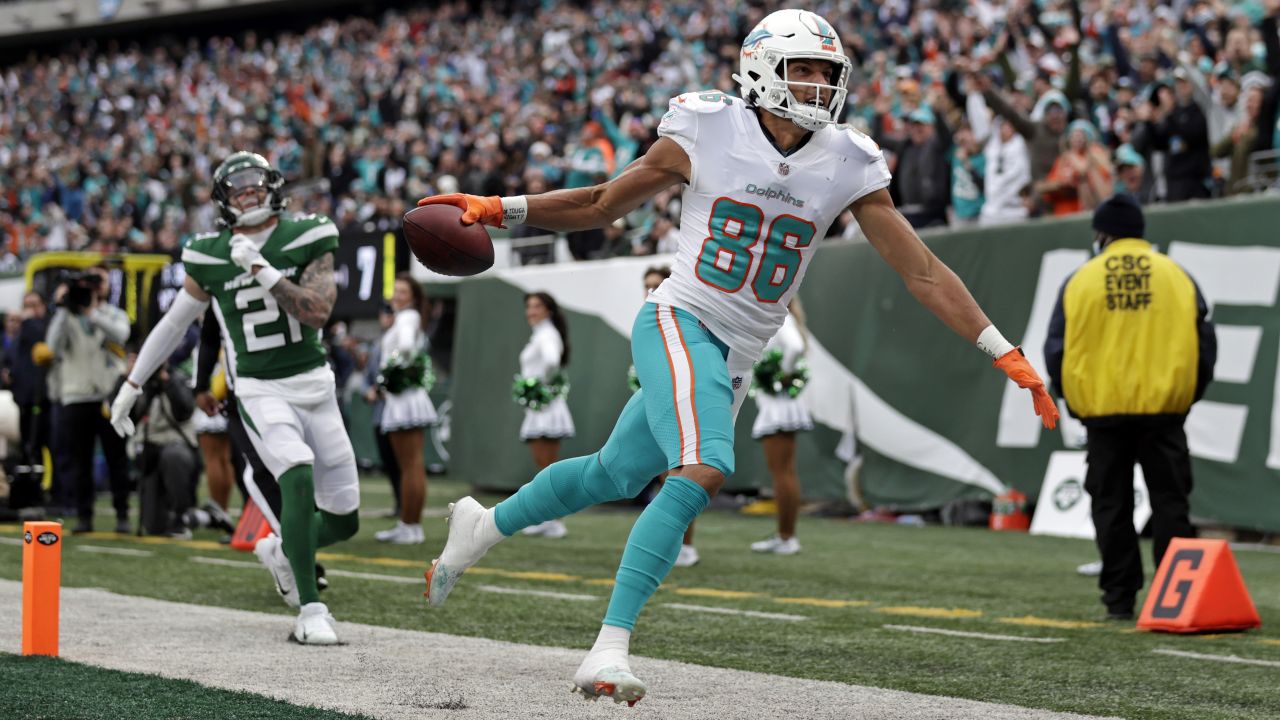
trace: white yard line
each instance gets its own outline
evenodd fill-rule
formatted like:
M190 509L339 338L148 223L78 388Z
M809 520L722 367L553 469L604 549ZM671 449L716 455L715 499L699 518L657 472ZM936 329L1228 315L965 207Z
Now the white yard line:
M259 569L263 567L260 563L225 559L201 556L194 556L189 559L196 563L210 565L239 568L246 568Z
M1233 655L1217 655L1167 649L1153 649L1153 653L1171 656L1200 660L1251 665L1280 668L1280 661L1275 661L1245 658Z
M330 577L344 577L358 579L399 583L404 584L424 584L424 579L419 576L414 577L360 572L337 569L326 569L326 575ZM256 562L233 560L203 556L193 556L189 560L200 564L256 570L261 569L262 565Z
M582 594L564 593L531 589L491 585L486 585L473 586L479 590L491 593L517 595L522 595L574 601L593 601L603 599L599 596Z
M344 577L358 579L391 582L403 584L416 584L425 586L424 579L421 575L415 576L403 576L360 572L326 568L326 576L333 577Z
M809 620L808 616L789 614L735 609L721 607L679 603L662 603L660 607L697 612L742 616L763 619L786 621L800 621Z
M0 544L9 545L20 546L24 544L24 541L20 538L0 537Z
M134 557L149 557L153 555L152 551L127 548L121 548L104 546L84 545L76 545L77 549L81 551L100 554L114 555Z
M1280 546L1255 543L1230 543L1229 546L1233 551L1252 551L1268 553L1280 553Z
M359 517L363 519L375 520L380 519L385 519L390 523L396 519L396 516L389 516L388 513L393 509L389 507L371 507L359 509ZM420 517L427 518L444 518L448 516L448 512L447 508L438 507L424 508Z
M966 638L990 640L1043 643L1053 643L1064 642L1063 638L1045 638L1007 635L953 630L929 627L886 624L882 628L898 631L941 635Z

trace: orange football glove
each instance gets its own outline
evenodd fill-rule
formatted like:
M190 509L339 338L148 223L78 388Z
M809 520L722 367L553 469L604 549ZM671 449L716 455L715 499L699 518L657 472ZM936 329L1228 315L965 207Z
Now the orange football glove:
M437 204L452 205L462 210L461 222L465 225L470 225L478 221L485 225L503 228L504 213L500 197L496 196L489 196L485 197L459 193L426 197L417 202L418 206Z
M1014 348L993 363L995 367L1005 372L1007 376L1021 388L1031 390L1035 414L1040 417L1045 428L1054 429L1059 418L1056 404L1047 391L1043 380L1026 359L1020 348Z

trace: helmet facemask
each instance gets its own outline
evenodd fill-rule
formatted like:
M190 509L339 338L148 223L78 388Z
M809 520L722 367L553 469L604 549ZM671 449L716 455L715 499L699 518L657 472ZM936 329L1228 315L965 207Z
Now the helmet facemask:
M782 100L775 108L765 108L791 120L803 128L812 131L819 129L824 125L838 122L840 112L843 108L847 94L845 84L848 78L848 65L837 63L825 57L784 56L775 72L777 77L770 85L769 95L775 96L782 92ZM790 80L790 63L801 60L817 61L830 65L837 76L835 84L796 81ZM801 102L795 95L797 88L814 88L813 102Z

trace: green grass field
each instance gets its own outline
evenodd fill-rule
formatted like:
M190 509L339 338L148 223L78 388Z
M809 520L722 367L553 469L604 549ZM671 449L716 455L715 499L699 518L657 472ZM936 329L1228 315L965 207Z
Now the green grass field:
M190 681L164 679L154 676L103 669L46 657L21 657L0 653L0 715L28 720L116 720L120 718L164 718L178 720L216 717L225 720L360 720L359 716L293 705L248 693L211 689Z
M792 558L751 554L748 544L773 532L773 519L713 510L697 522L697 545L704 560L694 568L675 570L642 615L632 646L633 654L741 669L1066 711L1133 718L1280 718L1280 631L1280 554L1243 550L1235 555L1264 623L1263 629L1241 634L1184 637L1136 632L1130 624L1104 623L1094 579L1076 576L1074 567L1095 557L1092 543L970 529L857 524L839 520L801 518L802 553ZM358 537L323 554L333 585L323 598L340 620L560 647L588 648L603 617L611 579L636 512L609 508L582 513L567 520L570 533L563 541L518 537L499 545L460 583L444 609L426 610L421 584L398 583L380 575L416 579L444 542L445 522L428 518L426 546L388 547L373 541L373 533L393 521L366 519ZM252 555L219 547L210 532L188 542L103 536L68 537L63 553L63 584L177 601L287 614ZM911 632L886 625L1045 639L1061 642L1022 642ZM458 481L432 480L429 505L437 509L467 491ZM0 578L20 579L20 547L0 545ZM389 507L389 487L380 477L365 482L365 508ZM1158 649L1268 661L1270 666L1219 662L1162 654ZM595 598L572 600L503 593L494 589L547 591ZM752 611L770 616L710 614L672 605ZM105 554L101 547L150 551L150 557ZM804 616L804 621L788 621L772 615Z

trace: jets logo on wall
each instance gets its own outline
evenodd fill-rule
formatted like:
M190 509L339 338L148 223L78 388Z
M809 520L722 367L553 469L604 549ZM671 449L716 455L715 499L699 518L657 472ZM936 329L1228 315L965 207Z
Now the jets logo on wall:
M1077 478L1069 478L1057 486L1052 495L1052 499L1055 506L1059 511L1066 511L1075 506L1084 495L1082 484Z

